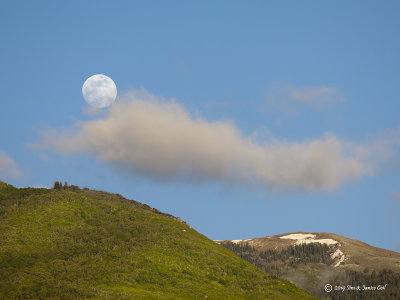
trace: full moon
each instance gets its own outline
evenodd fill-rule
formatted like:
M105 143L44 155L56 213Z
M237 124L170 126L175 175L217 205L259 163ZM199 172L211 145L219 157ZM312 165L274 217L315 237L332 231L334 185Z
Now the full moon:
M107 76L101 74L97 74L88 78L84 83L82 87L82 93L85 100L88 104L94 107L99 108L104 108L110 105L115 101L117 94L117 89L115 84L113 80Z

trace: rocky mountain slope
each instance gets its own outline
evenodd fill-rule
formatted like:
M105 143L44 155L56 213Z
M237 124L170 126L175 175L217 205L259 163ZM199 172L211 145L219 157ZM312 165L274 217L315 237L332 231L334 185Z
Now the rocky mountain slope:
M253 263L261 269L283 277L295 283L316 296L324 297L329 296L336 300L347 296L353 300L355 294L350 291L346 293L333 291L328 294L325 290L325 285L330 284L334 286L345 286L359 283L361 286L367 282L373 285L383 284L382 279L390 282L385 292L364 292L365 299L373 299L373 297L385 297L381 299L397 299L400 295L400 253L374 247L360 241L331 233L301 232L283 234L252 239L216 241L248 261Z
M57 184L57 189L15 188L0 181L0 299L83 299L87 298L106 299L290 299L312 299L310 295L289 282L264 272L197 232L181 220L135 201L126 199L119 195Z

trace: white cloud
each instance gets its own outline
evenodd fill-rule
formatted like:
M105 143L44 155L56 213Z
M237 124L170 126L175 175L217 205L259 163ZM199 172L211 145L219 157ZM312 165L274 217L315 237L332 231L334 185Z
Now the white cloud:
M229 122L211 122L199 117L193 117L178 103L156 97L144 91L127 94L114 104L106 116L97 120L82 122L75 132L56 131L43 133L41 141L36 147L42 149L51 149L67 154L91 153L100 161L129 170L134 174L143 176L156 180L183 180L196 182L211 181L230 183L257 184L266 188L283 189L299 189L313 191L335 189L345 182L357 179L366 174L371 174L371 167L364 161L368 154L368 149L340 140L332 134L327 133L319 139L296 142L274 139L261 143L242 135L239 129Z
M3 179L17 178L21 176L22 175L21 171L17 168L17 166L15 162L6 152L0 151L0 178Z

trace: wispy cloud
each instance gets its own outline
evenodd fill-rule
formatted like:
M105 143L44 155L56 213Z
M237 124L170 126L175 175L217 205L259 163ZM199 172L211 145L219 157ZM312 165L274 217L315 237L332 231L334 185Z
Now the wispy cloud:
M41 188L50 189L48 186L40 184L36 184L38 185L31 185L32 188Z
M284 190L289 189L299 189L313 191L335 189L345 182L357 179L366 174L371 174L371 167L364 161L369 152L362 147L338 139L335 135L327 133L319 139L307 140L300 142L272 139L263 143L242 135L239 129L227 121L211 122L199 117L193 117L178 103L156 97L144 91L125 94L119 102L113 105L106 116L97 120L82 122L77 130L73 132L54 131L42 133L41 142L34 147L41 149L50 149L66 154L92 153L98 160L130 171L134 174L143 176L156 180L166 181L179 180L196 182L213 181L229 183L256 184L264 187Z
M17 178L21 176L22 174L20 170L18 169L17 165L13 159L5 152L4 151L0 151L0 178L4 179Z
M400 193L396 191L393 191L389 193L389 195L396 203L400 204Z
M345 97L342 94L337 88L324 86L315 87L300 89L295 89L291 91L291 95L294 100L306 103L307 104L319 107L323 107L334 102L342 102L346 101Z
M382 130L377 136L373 138L369 141L370 147L372 152L375 153L374 158L375 162L373 163L378 167L377 169L378 171L385 170L400 171L400 124L398 127L389 129Z
M281 110L286 113L293 114L298 111L301 105L306 105L311 107L315 107L320 109L325 108L332 104L336 102L345 102L346 99L338 88L325 86L319 86L302 88L298 88L291 86L285 86L274 89L276 90L272 91L268 97L268 102Z

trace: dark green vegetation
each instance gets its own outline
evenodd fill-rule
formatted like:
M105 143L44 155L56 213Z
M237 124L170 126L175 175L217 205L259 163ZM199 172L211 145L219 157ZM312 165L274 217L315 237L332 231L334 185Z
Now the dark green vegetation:
M384 269L379 272L370 272L367 268L363 272L359 272L346 270L336 276L331 282L332 286L346 286L346 291L333 290L330 294L332 299L345 300L351 300L355 299L360 300L370 300L378 299L382 300L391 299L400 299L400 273L396 273L391 270ZM348 290L347 285L354 287L360 286L360 290Z
M179 219L118 195L66 186L57 185L57 189L15 188L0 181L0 298L6 299L19 298L60 299L87 298L110 299L201 299L261 299L310 299L310 295L287 281L263 272L226 249L200 234Z
M300 264L309 263L321 263L329 265L333 262L330 255L331 251L330 247L325 244L314 243L297 245L287 247L280 250L269 249L264 251L260 251L246 243L238 243L226 242L222 245L232 251L244 259L255 265L259 268L267 272L275 274L279 276L285 275L291 269Z
M233 243L225 240L222 245L256 266L260 269L292 281L310 292L314 295L320 297L329 297L332 299L400 299L400 274L391 270L383 269L378 272L366 268L362 272L347 268L334 268L332 265L331 253L338 247L330 247L325 244L314 243L297 245L292 245L278 250L270 249L260 251L246 243ZM329 283L333 286L345 286L345 291L338 290L328 293L324 290L324 286ZM348 289L348 285L355 287L360 286L360 291ZM363 287L376 287L376 290L368 290ZM384 289L379 290L378 286L384 287L387 284Z

